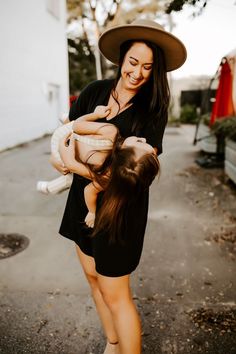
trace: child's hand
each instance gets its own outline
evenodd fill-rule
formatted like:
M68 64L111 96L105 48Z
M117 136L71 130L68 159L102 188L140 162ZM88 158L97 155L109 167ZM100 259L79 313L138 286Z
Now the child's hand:
M104 118L108 116L111 110L109 106L105 106L99 105L95 108L94 113L96 114L97 118Z
M85 219L85 222L88 227L92 228L94 227L95 217L95 213L89 212L88 213Z

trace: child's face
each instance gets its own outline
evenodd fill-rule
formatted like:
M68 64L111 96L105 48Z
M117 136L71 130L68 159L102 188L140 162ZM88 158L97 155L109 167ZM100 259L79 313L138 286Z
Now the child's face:
M140 157L145 154L149 153L152 154L156 154L154 149L150 144L146 143L146 139L144 138L134 136L130 136L124 140L122 147L130 147L134 148L136 156L139 157Z

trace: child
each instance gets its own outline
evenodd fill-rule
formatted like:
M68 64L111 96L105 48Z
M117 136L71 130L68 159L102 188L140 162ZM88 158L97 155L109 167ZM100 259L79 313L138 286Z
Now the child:
M37 183L36 190L44 194L57 194L69 188L70 188L72 181L73 177L72 174L68 173L69 174L63 175L50 181L38 181ZM62 162L59 152L59 143L60 139L61 139L70 133L72 133L72 128L73 122L72 122L62 125L56 129L51 138L51 154L53 155L54 159L58 161L59 163L63 163Z
M97 106L94 112L83 116L72 122L58 128L52 137L52 152L55 159L61 159L59 151L60 149L60 144L67 144L67 136L70 135L70 146L68 160L76 162L82 168L86 167L89 171L92 182L87 185L84 191L86 204L88 209L88 213L85 219L85 223L90 227L94 227L97 196L100 191L108 189L112 191L112 179L116 185L120 183L124 189L129 186L127 193L133 189L130 183L139 186L146 184L145 189L149 186L159 170L159 165L154 148L150 145L146 143L145 139L132 136L125 139L121 138L116 127L112 124L106 123L96 122L97 119L105 118L110 112L109 106ZM71 178L66 175L49 182L44 182L48 192L54 193L63 189L71 184ZM149 176L148 169L151 170L151 176L147 178ZM100 227L105 227L101 223ZM119 165L116 164L119 159Z

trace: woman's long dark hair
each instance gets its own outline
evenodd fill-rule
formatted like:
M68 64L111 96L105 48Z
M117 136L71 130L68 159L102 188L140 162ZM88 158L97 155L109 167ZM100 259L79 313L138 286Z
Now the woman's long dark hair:
M135 204L143 194L147 190L158 173L160 169L159 162L156 155L152 154L146 154L137 160L134 148L122 148L119 133L112 150L99 173L94 173L95 178L99 184L103 184L105 191L103 196L102 206L97 210L94 229L91 236L93 236L105 231L109 236L110 242L121 242L126 240L121 239L129 222L128 217L130 210L135 209ZM150 124L155 130L160 120L167 122L168 116L168 109L170 97L169 87L167 77L165 58L162 49L150 42L141 39L126 41L121 45L120 52L119 67L112 91L112 95L118 104L120 110L116 88L117 84L121 76L121 68L126 54L133 44L137 42L145 43L153 52L153 64L151 76L147 82L141 87L137 93L131 100L138 109L139 114L134 114L132 133L138 136L144 127Z
M151 153L147 153L137 159L134 148L130 147L122 147L121 144L117 144L112 155L110 169L110 175L107 181L107 185L103 197L103 202L96 215L95 225L92 235L93 236L105 231L109 236L110 242L119 242L126 241L121 238L125 233L126 229L126 225L131 208L135 210L135 204L143 194L149 187L156 176L159 172L159 162L156 155Z
M120 52L119 65L112 91L113 98L117 101L118 105L116 87L121 75L121 70L124 59L127 52L135 42L145 43L152 51L153 55L153 63L151 76L147 82L140 88L138 92L131 100L139 106L144 113L145 114L135 115L135 119L133 127L133 134L138 135L141 130L146 124L151 124L154 128L160 119L167 122L168 118L168 110L170 98L170 92L167 77L166 64L164 54L161 48L151 42L142 39L138 40L129 40L123 43L120 48ZM148 121L144 120L147 116Z

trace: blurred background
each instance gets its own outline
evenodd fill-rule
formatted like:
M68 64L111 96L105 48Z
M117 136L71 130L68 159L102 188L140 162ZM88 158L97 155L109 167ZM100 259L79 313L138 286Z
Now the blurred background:
M160 23L184 42L188 52L188 58L183 67L169 75L172 98L169 115L169 125L185 123L196 124L195 142L206 145L206 139L201 138L213 133L209 131L217 118L234 116L235 112L234 68L236 21L236 0L230 0L93 0L53 0L35 1L27 0L17 1L0 2L0 37L2 49L0 59L0 88L1 92L0 111L1 128L0 133L0 151L25 143L51 133L67 115L71 103L88 83L96 79L113 77L116 68L100 55L97 45L97 41L102 31L114 25L132 22L136 18L150 18ZM229 89L223 91L228 103L223 102L224 108L218 112L216 108L213 117L212 112L224 60L227 56L230 62ZM209 152L214 153L216 148L211 146ZM231 120L229 125L232 132L232 126ZM201 127L203 122L205 127Z

